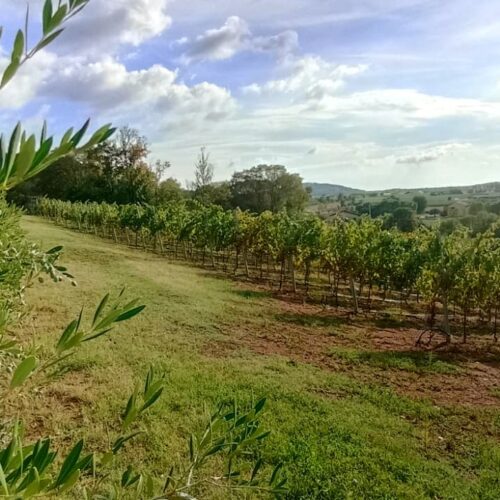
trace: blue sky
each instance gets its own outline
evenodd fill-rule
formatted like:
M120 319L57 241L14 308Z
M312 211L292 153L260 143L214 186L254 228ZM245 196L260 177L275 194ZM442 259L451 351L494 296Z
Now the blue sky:
M171 175L183 182L192 178L194 163L200 146L208 147L218 180L229 178L233 172L261 163L280 163L309 181L337 183L369 189L467 184L500 180L500 2L484 0L376 0L134 0L92 0L90 5L70 26L58 42L32 60L15 82L0 95L0 116L5 127L21 117L28 127L38 127L45 117L56 132L92 116L96 125L108 121L137 128L150 139L153 160L159 158L172 161ZM0 21L5 28L0 64L5 66L5 51L16 27L22 23L24 1L0 0ZM41 1L33 0L31 4L34 31Z

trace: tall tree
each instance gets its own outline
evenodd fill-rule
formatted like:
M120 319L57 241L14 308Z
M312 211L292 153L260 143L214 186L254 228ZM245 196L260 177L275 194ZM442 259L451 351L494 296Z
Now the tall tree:
M428 202L426 197L422 195L418 195L413 198L413 202L415 203L417 214L423 214L427 208Z
M195 191L200 189L209 185L213 182L214 172L214 166L210 162L210 156L207 152L205 147L202 147L199 154L197 162L195 166L195 179L193 187Z

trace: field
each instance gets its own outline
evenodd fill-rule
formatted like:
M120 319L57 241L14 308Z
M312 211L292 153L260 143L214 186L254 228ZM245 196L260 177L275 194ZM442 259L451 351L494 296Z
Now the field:
M468 347L442 353L417 351L414 346L420 327L389 314L352 317L346 311L323 308L274 295L254 284L229 280L199 268L171 263L167 259L66 230L36 218L26 218L23 224L31 239L49 247L61 243L66 249L63 262L76 277L78 288L65 283L36 286L27 293L31 311L22 326L27 342L35 333L50 343L84 305L91 310L105 293L127 287L128 294L140 298L147 307L145 312L104 339L87 345L71 363L66 377L55 383L29 409L28 430L31 435L47 434L75 441L87 428L89 443L97 447L107 442L107 436L131 389L151 363L168 371L167 394L147 417L148 437L138 437L139 448L125 457L139 467L147 465L161 474L186 453L189 433L200 430L217 404L235 398L242 403L266 396L269 402L264 424L273 431L263 454L269 463L285 462L290 498L402 498L497 499L500 495L500 350L482 338L472 339ZM212 492L208 498L225 498Z
M497 182L483 185L471 186L412 189L390 189L382 191L368 191L354 192L346 191L343 198L347 198L345 209L349 212L355 213L357 204L368 204L375 206L389 199L396 199L405 204L412 204L415 196L424 196L427 200L427 211L434 209L442 210L453 202L462 202L466 207L476 203L481 203L485 206L493 205L500 202L500 186ZM320 201L318 196L314 197L307 210L329 219L339 211L339 204L336 200L338 195L333 195L330 201ZM433 221L441 221L441 216L434 219L425 219L426 223L431 225ZM447 217L449 221L453 217Z

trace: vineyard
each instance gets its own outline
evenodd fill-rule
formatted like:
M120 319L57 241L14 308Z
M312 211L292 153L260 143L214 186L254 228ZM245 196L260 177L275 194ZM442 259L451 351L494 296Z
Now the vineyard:
M488 332L497 340L500 299L500 239L495 235L495 226L488 232L474 236L462 227L445 237L439 231L422 228L410 233L384 229L381 221L365 218L355 221L337 221L327 224L314 215L293 215L265 212L258 216L242 211L226 211L217 206L174 204L161 208L149 206L88 203L73 203L47 199L38 199L34 208L35 213L77 230L92 233L176 259L189 261L230 274L264 281L271 287L334 306L348 306L354 312L398 307L401 313L418 315L422 320L422 342L427 332L430 341L436 332L443 335L447 344L458 329L466 343L469 330L473 328Z

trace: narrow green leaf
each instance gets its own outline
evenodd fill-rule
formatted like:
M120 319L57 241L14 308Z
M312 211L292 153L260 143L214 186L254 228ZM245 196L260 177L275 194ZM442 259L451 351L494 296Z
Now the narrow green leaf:
M42 21L43 29L43 34L45 35L48 33L52 18L53 10L52 0L45 0L43 11L43 17Z
M62 4L56 11L52 17L52 18L48 27L48 31L51 32L55 29L60 26L60 25L64 20L66 16L68 11L68 7L66 4Z
M79 479L80 475L80 469L75 469L59 488L58 493L60 495L69 491L75 486Z
M110 297L110 295L108 292L103 298L97 308L94 316L92 326L96 326L95 325L107 303Z
M41 50L50 44L64 32L64 28L62 28L58 30L45 37L37 44L36 49L37 52Z
M66 349L66 345L71 336L76 332L77 324L78 326L78 322L77 320L73 320L66 328L62 334L57 344L57 348L59 352L61 352Z
M88 342L96 339L106 334L112 330L112 328L109 328L92 335L84 337L82 340L82 342Z
M13 61L19 61L21 58L24 52L25 46L25 38L24 34L22 30L18 30L18 31L15 38L11 59Z
M84 441L80 440L74 447L62 464L61 469L55 484L54 488L57 488L64 484L68 478L72 476L76 472L75 467L80 457L84 445Z
M257 402L257 403L255 406L255 413L258 414L264 409L266 402L266 398L264 398Z
M0 88L3 88L14 76L18 70L20 65L20 63L18 60L14 60L8 65L3 74L3 76L1 81Z
M63 136L61 140L61 144L59 145L63 146L67 144L70 140L73 133L73 128L69 128Z
M10 389L16 388L22 385L33 372L36 368L38 364L36 357L32 356L24 359L18 366L15 371L10 385Z
M46 254L51 255L60 253L63 249L65 247L61 246L56 246L46 252Z
M251 481L253 481L254 480L263 464L263 460L262 459L258 459L252 471L251 477Z
M3 469L1 465L0 466L0 485L1 485L3 490L3 494L8 497L9 495L9 489L7 483L5 474Z
M73 146L73 147L77 147L79 143L85 134L90 124L90 119L88 119L79 131L75 133L75 135L71 138L71 142Z
M146 306L145 305L141 305L141 306L136 307L127 311L120 315L118 317L115 321L116 323L120 322L125 321L132 318L140 313L144 310Z
M281 469L282 469L283 465L284 464L280 463L274 469L269 482L269 485L273 485L275 482Z
M18 151L20 140L22 133L21 123L18 123L15 128L11 136L5 161L4 166L6 170L5 172L4 185L9 181L13 164Z
M140 411L141 413L151 406L158 400L162 393L164 389L163 387L157 391L149 400L145 402Z
M36 149L36 139L33 134L23 145L16 159L14 166L14 170L17 182L19 183L23 181L27 172L30 170L33 161L35 157Z

